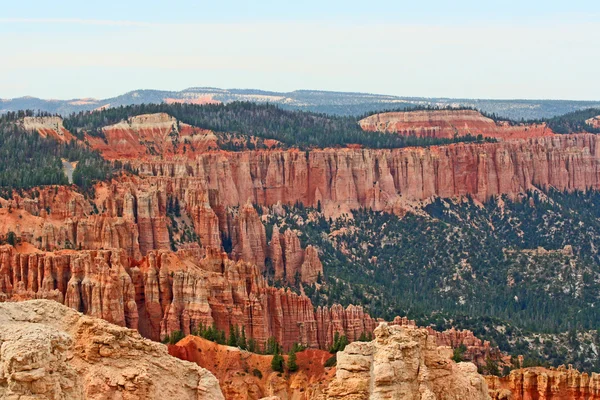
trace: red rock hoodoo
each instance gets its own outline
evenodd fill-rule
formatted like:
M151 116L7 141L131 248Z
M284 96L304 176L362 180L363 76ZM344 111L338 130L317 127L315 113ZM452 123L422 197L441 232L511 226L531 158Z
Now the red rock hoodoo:
M490 394L493 400L577 400L581 399L592 400L600 399L600 377L596 373L588 374L562 366L556 369L549 369L538 367L514 370L507 376L501 378L493 376L486 377Z
M99 317L118 325L138 329L143 336L156 340L178 330L188 334L202 324L206 326L214 323L218 329L229 331L230 326L243 326L249 336L263 345L269 337L274 337L287 350L297 342L312 348L327 347L332 343L335 332L346 335L353 340L374 328L374 322L359 306L350 306L345 309L340 306L315 310L309 298L295 294L288 290L268 287L257 265L228 259L226 254L208 249L206 257L201 257L199 249L174 253L167 251L152 251L139 262L133 262L124 250L75 251L67 250L50 253L37 251L21 253L11 246L6 245L0 248L0 300L53 299L90 316Z

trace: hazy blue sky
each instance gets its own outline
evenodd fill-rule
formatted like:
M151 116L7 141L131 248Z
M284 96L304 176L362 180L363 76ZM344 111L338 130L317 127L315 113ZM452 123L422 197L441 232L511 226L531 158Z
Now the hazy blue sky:
M494 98L555 98L600 100L600 4L598 0L414 1L233 1L70 1L2 1L0 16L0 99L28 95L46 98L107 97L142 88L178 90L194 86L211 86L229 88L253 88L282 91L305 89L375 92L407 96L429 96Z

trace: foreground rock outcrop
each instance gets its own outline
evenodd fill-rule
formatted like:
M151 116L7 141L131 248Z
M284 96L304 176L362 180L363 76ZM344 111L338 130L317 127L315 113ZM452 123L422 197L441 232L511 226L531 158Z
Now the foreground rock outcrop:
M390 112L375 114L362 119L359 123L365 131L377 131L407 136L438 138L451 138L455 136L464 136L468 134L475 136L480 134L486 137L502 139L510 139L549 136L554 134L546 124L511 124L507 122L497 122L490 118L484 116L476 110L459 110L448 109L444 110L426 110L399 112Z
M490 394L494 400L529 400L533 399L546 400L600 400L600 376L596 373L588 374L562 366L556 369L537 367L514 370L507 376L501 378L493 376L485 377L489 387Z
M99 399L119 399L128 400L163 399L218 400L223 398L218 382L210 372L194 364L179 360L169 355L165 346L142 338L137 332L110 324L100 319L85 316L54 301L38 300L18 303L0 303L0 399L63 399L68 400Z
M380 399L433 400L479 400L490 399L485 379L478 374L476 366L470 363L455 363L451 361L449 350L442 348L438 348L433 337L428 334L427 330L400 326L392 326L382 323L375 331L375 339L371 342L357 342L349 344L344 351L337 353L337 366L336 377L329 387L327 398L352 400L367 399L376 400Z

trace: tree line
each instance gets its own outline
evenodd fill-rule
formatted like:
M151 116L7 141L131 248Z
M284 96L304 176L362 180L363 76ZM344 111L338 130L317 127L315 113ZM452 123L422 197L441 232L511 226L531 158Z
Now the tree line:
M471 142L485 140L474 136L468 136L452 138L422 138L414 136L403 136L377 132L366 132L361 129L355 116L333 116L311 112L285 110L275 105L246 102L233 102L226 104L212 104L200 105L179 103L173 104L144 104L75 113L67 117L63 122L65 127L80 137L86 132L102 136L102 127L120 122L136 115L152 113L167 113L182 122L195 126L217 132L253 136L264 139L275 139L287 146L306 148L338 147L352 144L370 148L398 148L410 146L424 146L448 144L458 142Z

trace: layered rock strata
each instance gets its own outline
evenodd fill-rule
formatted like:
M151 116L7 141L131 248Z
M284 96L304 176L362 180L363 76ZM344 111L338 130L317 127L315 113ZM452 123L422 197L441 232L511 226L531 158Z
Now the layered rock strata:
M302 203L316 207L320 204L327 213L346 211L362 207L382 211L396 211L403 208L403 202L427 199L432 196L447 197L470 195L481 202L499 194L514 196L534 188L553 188L570 191L600 188L600 149L597 135L559 135L494 143L468 144L385 150L357 149L333 149L313 150L307 153L294 150L283 151L260 151L233 153L218 152L200 155L192 162L160 161L147 161L139 166L141 175L160 183L169 180L185 196L194 195L206 200L219 218L221 224L225 224L227 207L244 205L248 201L254 204L266 205ZM202 201L188 198L185 203L198 204Z
M68 142L74 139L74 137L63 125L62 118L55 116L46 116L44 117L24 117L19 123L20 127L28 131L34 131L43 137L51 137L62 142Z
M211 249L203 259L198 249L178 252L152 251L140 262L131 261L124 250L76 251L65 250L53 253L36 252L20 253L10 246L2 246L0 250L0 300L51 299L91 316L102 318L110 322L138 330L143 336L157 340L177 330L189 335L200 325L209 326L214 324L218 329L228 332L230 326L244 327L248 338L253 338L262 346L269 337L274 337L286 350L298 343L314 348L329 348L336 332L353 340L373 329L375 321L358 306L322 308L315 310L309 298L289 291L268 286L259 268L254 264L230 260L225 253Z
M545 124L511 124L507 122L497 122L490 118L483 116L480 112L473 110L427 110L400 112L391 112L375 114L362 119L359 123L364 130L384 132L398 135L434 138L452 138L456 136L464 136L469 134L475 136L480 135L500 139L512 139L551 136L555 133Z
M101 152L107 159L138 159L142 157L150 157L159 155L167 157L176 155L193 158L196 154L212 149L217 149L217 138L213 132L195 127L181 122L166 113L157 113L131 117L124 121L102 128L102 138L98 135L86 135L86 139L92 148Z

